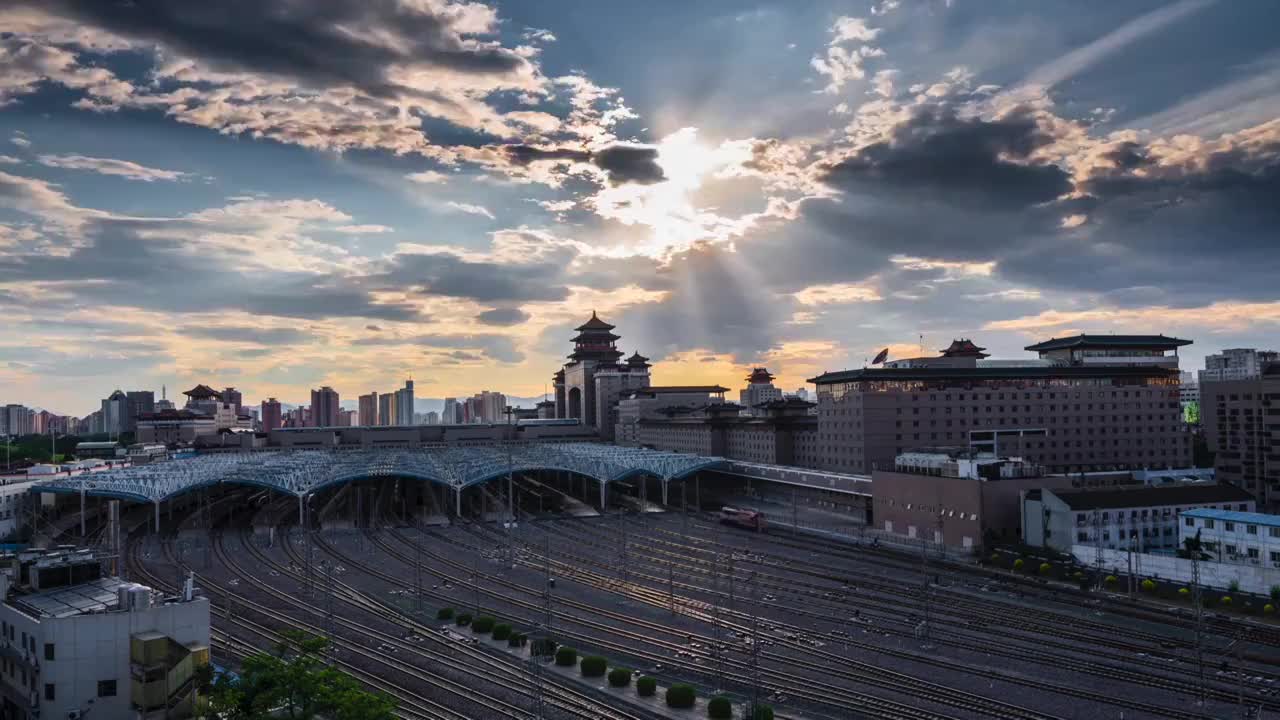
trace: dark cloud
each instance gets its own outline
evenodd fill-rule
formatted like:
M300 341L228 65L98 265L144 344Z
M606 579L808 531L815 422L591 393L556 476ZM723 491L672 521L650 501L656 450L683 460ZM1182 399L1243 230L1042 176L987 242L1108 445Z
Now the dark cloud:
M526 321L530 318L529 314L517 308L498 308L482 312L476 316L477 321L487 325L502 326L516 325Z
M558 147L543 148L527 145L512 145L500 146L511 163L523 167L539 161L580 162L590 162L606 172L611 184L618 185L627 183L652 184L666 180L663 170L657 161L658 153L656 148L637 145L615 144L595 151Z
M958 116L955 110L946 105L922 106L893 130L890 139L862 148L854 154L828 167L822 180L835 187L850 192L928 199L966 207L979 207L999 211L1015 210L1052 200L1072 190L1069 172L1055 164L1031 162L1030 154L1054 140L1029 112L1017 112L997 120Z
M562 283L565 269L558 263L532 263L520 264L465 260L451 253L402 253L393 257L382 272L368 279L380 287L399 289L414 288L426 294L468 298L483 302L557 301L567 298L569 291Z
M401 85L388 75L394 66L416 65L475 75L508 75L527 67L528 61L510 49L465 43L458 32L456 15L394 0L307 0L301 3L282 0L225 0L213 4L151 0L112 2L104 0L16 0L39 10L105 29L122 36L165 46L178 54L197 58L217 70L258 72L291 78L313 87L353 86L372 96L384 98L420 94L419 90Z
M397 337L390 337L383 335L366 337L358 341L357 345L395 346L414 345L425 351L446 349L477 350L493 360L505 363L518 363L524 359L524 354L517 349L512 338L504 335L490 334L453 334L449 335L420 335Z

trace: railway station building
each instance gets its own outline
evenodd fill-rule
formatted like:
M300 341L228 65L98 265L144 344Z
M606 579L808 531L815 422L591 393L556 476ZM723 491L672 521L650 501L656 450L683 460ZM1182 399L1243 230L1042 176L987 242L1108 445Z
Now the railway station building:
M615 434L617 403L627 391L650 386L649 360L636 352L625 361L620 361L624 353L617 349L616 343L621 337L613 333L614 326L600 319L593 310L590 320L576 328L574 351L568 357L570 361L553 375L555 394L555 418L579 419L583 426L592 429L601 439L612 440Z
M818 449L824 470L864 474L895 467L896 456L921 448L956 446L1003 456L1017 456L1054 474L1188 466L1192 439L1181 418L1177 349L1190 341L1162 336L1115 336L1081 335L1027 346L1039 357L1022 360L992 360L970 340L957 340L939 356L896 360L879 367L825 373L810 380L818 387Z

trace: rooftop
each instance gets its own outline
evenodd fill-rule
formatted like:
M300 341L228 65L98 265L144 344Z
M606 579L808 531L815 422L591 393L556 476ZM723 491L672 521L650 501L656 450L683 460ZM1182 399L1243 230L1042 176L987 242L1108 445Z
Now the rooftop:
M574 329L578 331L599 330L608 331L614 329L615 326L599 319L595 311L593 311L590 319L582 325Z
M863 380L868 381L987 380L1025 380L1069 378L1101 378L1118 377L1123 378L1178 377L1175 369L1150 366L1047 366L1043 367L959 367L873 368L828 372L807 381L819 385Z
M1280 515L1203 508L1184 511L1182 515L1191 517L1206 518L1272 527L1280 527Z
M1253 495L1233 485L1219 484L1173 485L1172 486L1092 489L1055 490L1047 491L1058 497L1072 510L1098 510L1149 506L1184 505L1227 502L1238 503L1254 501Z
M715 394L727 392L729 389L718 385L690 385L688 386L651 386L643 388L639 388L634 391L635 394L663 394L686 393L708 393Z
M221 397L220 393L206 385L199 384L190 390L184 392L183 394L193 398L198 398Z
M103 577L82 584L55 588L47 591L15 595L10 602L15 606L31 615L46 617L68 617L113 609L119 606L118 589L122 586L134 586L135 583L127 582L115 577Z
M1034 352L1044 352L1063 349L1091 347L1106 348L1155 349L1171 349L1192 344L1192 341L1159 335L1096 335L1082 334L1073 337L1055 338L1025 347L1026 350Z

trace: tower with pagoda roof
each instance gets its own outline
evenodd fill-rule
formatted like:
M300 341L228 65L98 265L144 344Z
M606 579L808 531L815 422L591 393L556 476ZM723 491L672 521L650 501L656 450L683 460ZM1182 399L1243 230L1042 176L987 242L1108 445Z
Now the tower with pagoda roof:
M740 391L740 404L750 415L764 414L758 406L783 398L782 390L773 385L774 376L764 367L755 367L746 379L748 383L747 387Z
M589 320L575 329L573 352L568 355L569 362L554 374L556 418L579 418L584 425L595 428L602 439L611 440L615 436L616 405L623 392L650 386L649 360L637 352L623 362L623 352L617 349L617 341L622 338L613 332L615 326L604 321L593 311Z

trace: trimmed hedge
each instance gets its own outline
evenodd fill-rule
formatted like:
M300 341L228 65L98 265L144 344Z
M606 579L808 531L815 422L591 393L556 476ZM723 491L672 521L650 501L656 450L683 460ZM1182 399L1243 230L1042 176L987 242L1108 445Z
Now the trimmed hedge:
M1052 571L1052 565L1047 562L1043 562L1039 567L1039 575L1049 575Z
M626 687L630 685L632 674L631 670L624 668L615 668L608 672L608 681L611 687Z
M576 649L569 647L562 647L555 651L555 663L559 666L570 667L577 664L577 653Z
M453 619L455 612L453 608L449 607L438 609L437 616L437 620L448 620Z
M1142 590L1149 593L1154 592L1157 588L1157 584L1153 580L1149 579L1144 579L1140 585Z
M1114 575L1107 575L1104 579L1104 583L1108 586L1115 586L1118 582L1118 578Z
M607 662L605 658L600 656L589 656L581 658L580 667L581 674L585 677L600 677L604 675L607 669Z
M707 707L707 717L717 720L732 720L733 714L732 703L727 697L721 696L716 696L709 701Z
M1220 602L1223 606L1224 605L1230 606L1233 601L1231 596L1227 595L1221 597Z
M680 709L686 709L691 708L695 705L696 699L696 691L691 685L683 684L675 684L668 688L666 694L666 704L670 707Z
M484 634L492 632L495 625L495 619L488 616L479 616L472 622L472 629L474 632Z
M640 678L636 682L636 686L638 695L644 697L652 696L656 693L657 685L656 678L645 676Z
M1263 606L1262 611L1266 615L1271 615L1275 614L1276 610L1276 606L1272 603L1268 603Z
M508 640L512 634L512 629L510 625L505 623L495 625L492 629L492 635L494 640Z
M472 615L468 613L463 613L456 616L455 621L456 625L461 626L466 626L470 624L472 620Z
M748 709L747 717L753 720L774 720L774 712L771 706L764 704L759 705Z
M1017 558L1014 562L1012 566L1013 570L1018 571L1022 570L1025 565L1025 561L1021 558Z
M557 643L553 640L548 638L543 638L534 640L531 646L531 654L537 656L547 656L556 654Z

